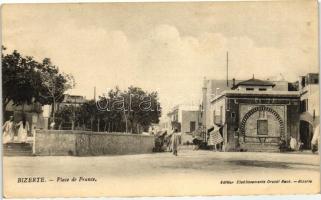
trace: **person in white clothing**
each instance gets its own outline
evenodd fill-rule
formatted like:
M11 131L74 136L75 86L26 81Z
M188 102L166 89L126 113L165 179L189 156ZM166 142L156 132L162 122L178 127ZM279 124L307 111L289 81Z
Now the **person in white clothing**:
M25 116L23 116L21 121L17 124L18 130L18 141L24 143L27 141L27 134L29 129L29 125L28 121L27 121Z
M4 123L6 124L4 124L2 129L3 131L3 143L6 143L13 142L14 138L14 125L13 116L10 116L9 120Z
M318 151L318 147L320 142L320 125L317 125L314 131L313 137L311 141L312 149L312 153L316 153Z
M290 142L290 147L292 151L296 150L297 148L297 140L292 136L291 135Z

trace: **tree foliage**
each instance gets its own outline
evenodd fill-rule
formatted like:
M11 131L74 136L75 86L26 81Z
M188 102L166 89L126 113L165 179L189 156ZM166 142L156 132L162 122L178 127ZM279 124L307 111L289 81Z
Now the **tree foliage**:
M53 104L62 100L61 98L66 91L74 86L74 80L71 75L60 73L57 67L52 64L49 58L45 58L42 62L38 62L32 57L28 56L24 56L15 50L9 54L4 54L6 48L2 46L2 75L3 107L4 109L11 100L16 105L29 104L33 102L38 102L43 105L48 104Z
M147 131L149 127L152 123L158 123L161 114L161 110L158 98L158 94L155 92L147 92L138 87L130 87L123 92L117 87L114 89L109 91L106 96L101 96L97 102L93 100L89 101L74 109L74 112L69 112L67 108L63 113L69 115L69 117L61 117L58 113L57 122L62 118L76 125L76 127L82 127L83 130L87 130L109 132L123 132L140 133L143 131ZM73 113L75 116L74 120L72 117Z

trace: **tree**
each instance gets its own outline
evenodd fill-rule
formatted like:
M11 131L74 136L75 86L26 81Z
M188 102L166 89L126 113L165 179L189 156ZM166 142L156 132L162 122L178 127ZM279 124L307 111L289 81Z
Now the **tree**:
M123 102L123 105L121 109L121 112L126 125L126 132L129 132L129 125L130 127L130 133L140 133L142 128L148 127L153 123L158 123L161 112L160 104L158 101L158 97L157 92L152 92L150 93L145 91L138 87L129 86L128 90L124 91L119 94L120 98Z
M93 130L93 125L95 118L96 120L97 110L98 112L95 101L93 100L92 100L85 103L81 106L78 118L82 119L83 124L86 125L86 122L89 121L90 121L90 129Z
M122 91L117 87L114 89L109 91L107 96L99 97L99 101L97 103L97 107L100 112L97 113L99 117L96 119L103 119L105 126L104 130L106 130L108 122L108 131L113 130L129 132L134 133L141 133L143 129L145 130L153 123L158 123L161 112L160 105L158 101L158 94L155 92L147 92L140 88L131 86L128 90Z
M119 88L115 86L115 89L109 91L107 95L108 96L101 96L100 95L99 100L96 104L98 111L99 118L103 120L104 124L104 129L102 130L110 132L117 130L121 130L123 129L122 124L122 110L118 110L112 107L117 104L118 99L119 100L121 92Z
M60 73L57 67L51 64L50 59L46 58L40 63L36 61L30 56L25 57L23 56L15 50L10 54L4 54L3 52L7 49L2 45L2 65L3 103L3 111L11 100L16 105L30 104L37 101L43 105L48 104L53 104L53 119L55 116L55 112L56 102L62 101L62 97L65 91L73 87L75 84L73 77L68 74Z
M56 116L55 122L58 124L58 129L60 130L62 126L62 124L66 122L71 122L72 124L75 119L74 118L74 110L73 106L65 106L63 107L57 111ZM73 127L70 128L73 129Z
M59 73L59 69L51 63L50 59L49 58L45 58L42 62L40 70L41 70L40 76L43 88L41 92L41 97L42 97L48 100L52 105L52 117L55 121L56 104L61 101L63 100L63 96L66 91L74 87L75 83L74 79L72 75L63 73Z
M38 63L31 57L24 57L19 53L16 50L9 54L4 55L3 52L7 49L2 46L2 83L3 105L3 111L11 100L15 105L22 105L26 103L29 104L33 101L40 101L39 92L42 86L38 69L40 67Z

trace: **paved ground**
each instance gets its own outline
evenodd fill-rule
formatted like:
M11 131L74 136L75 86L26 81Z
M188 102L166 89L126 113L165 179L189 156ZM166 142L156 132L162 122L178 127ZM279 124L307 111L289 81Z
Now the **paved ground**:
M139 155L87 157L4 157L4 176L10 186L4 189L8 195L15 193L22 197L27 194L36 196L42 193L51 196L58 196L64 193L69 196L100 195L142 196L147 194L151 196L158 195L179 195L188 194L192 195L211 194L242 194L249 193L253 194L262 192L269 193L286 193L287 189L295 193L318 192L320 187L320 168L319 155L291 153L263 153L241 152L219 152L182 150L177 157L169 153L159 153ZM291 182L286 185L280 183L272 184L235 184L237 180L262 181L275 181L284 179ZM18 177L45 177L45 183L17 183ZM79 182L79 177L92 178L93 181ZM311 180L313 183L296 183L300 180ZM221 181L234 181L232 185L222 183ZM78 178L76 182L69 181L74 177ZM60 178L70 180L62 183ZM42 189L35 192L34 188Z

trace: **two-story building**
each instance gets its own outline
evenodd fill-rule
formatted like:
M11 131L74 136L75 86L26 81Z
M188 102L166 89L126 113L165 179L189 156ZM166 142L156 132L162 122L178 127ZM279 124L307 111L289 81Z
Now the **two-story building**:
M311 142L315 128L319 125L320 119L320 115L319 111L320 107L319 90L319 73L308 73L307 75L299 77L298 86L299 84L300 100L301 104L300 109L300 139L303 144L303 149L311 149Z
M207 112L212 113L206 117L209 122L223 127L223 137L224 139L223 150L228 151L235 151L239 150L250 151L278 151L280 141L284 140L288 145L291 137L299 139L299 121L300 115L299 111L300 105L300 94L296 91L288 91L286 87L274 89L276 84L270 81L259 80L254 78L244 81L242 81L237 84L233 83L232 89L224 91L210 99L210 106Z

